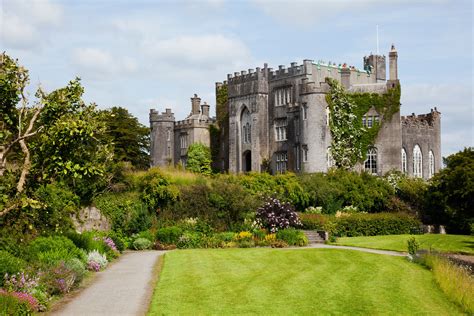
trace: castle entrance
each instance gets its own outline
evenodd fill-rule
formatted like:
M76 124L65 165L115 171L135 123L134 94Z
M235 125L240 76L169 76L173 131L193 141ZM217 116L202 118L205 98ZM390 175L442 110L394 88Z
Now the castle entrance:
M248 150L243 153L242 170L244 172L250 172L251 170L251 152L252 151Z

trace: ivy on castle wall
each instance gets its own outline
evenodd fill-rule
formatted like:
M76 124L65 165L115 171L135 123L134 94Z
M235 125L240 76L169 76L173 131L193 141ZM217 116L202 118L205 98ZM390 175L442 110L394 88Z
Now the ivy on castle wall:
M348 169L352 168L357 162L365 160L368 148L374 144L382 124L391 120L392 116L400 110L400 86L398 85L390 89L384 94L370 93L347 93L344 88L338 81L331 78L325 78L330 87L330 91L326 96L326 100L329 106L330 112L330 128L332 137L331 154L336 166ZM362 125L362 118L373 106L381 118L380 122L375 122L371 128L366 127Z
M223 85L216 89L216 124L210 125L211 147L212 162L217 162L221 146L223 127L228 126L229 122L228 103L228 85Z

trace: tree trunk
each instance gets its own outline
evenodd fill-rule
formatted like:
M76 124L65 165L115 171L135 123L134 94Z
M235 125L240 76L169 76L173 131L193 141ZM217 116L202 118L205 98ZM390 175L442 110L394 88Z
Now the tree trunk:
M26 144L25 139L23 139L19 141L21 148L25 156L21 174L17 186L17 192L20 193L24 190L24 187L26 182L26 178L29 172L31 165L30 156L30 152Z

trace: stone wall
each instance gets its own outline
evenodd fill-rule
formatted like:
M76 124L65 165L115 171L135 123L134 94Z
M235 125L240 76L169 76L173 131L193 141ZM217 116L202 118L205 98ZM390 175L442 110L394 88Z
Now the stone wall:
M72 220L76 231L81 232L94 230L101 231L107 231L111 229L111 225L108 219L102 214L101 214L100 210L93 206L89 206L79 211L79 217L72 216Z

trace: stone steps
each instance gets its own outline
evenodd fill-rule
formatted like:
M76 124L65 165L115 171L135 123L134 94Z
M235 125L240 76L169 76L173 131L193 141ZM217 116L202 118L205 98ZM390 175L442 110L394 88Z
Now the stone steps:
M317 231L307 230L303 230L304 234L307 236L309 243L310 244L314 244L321 243L321 244L325 243L325 241L320 235Z

